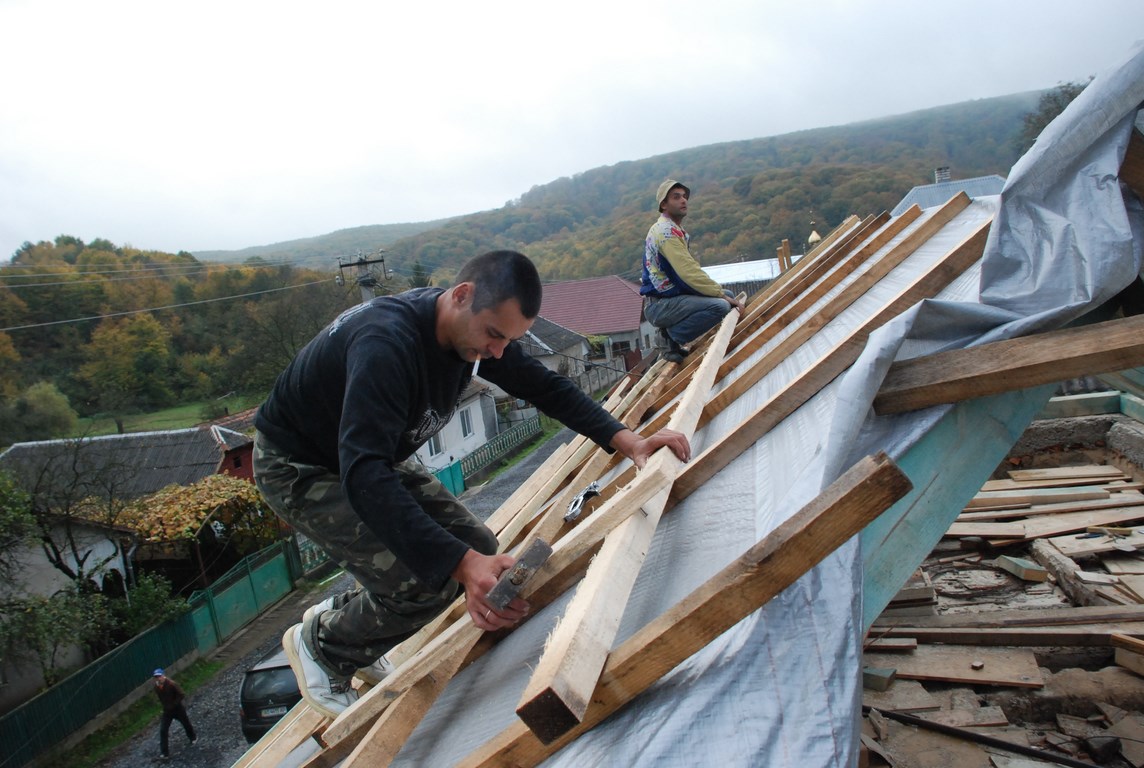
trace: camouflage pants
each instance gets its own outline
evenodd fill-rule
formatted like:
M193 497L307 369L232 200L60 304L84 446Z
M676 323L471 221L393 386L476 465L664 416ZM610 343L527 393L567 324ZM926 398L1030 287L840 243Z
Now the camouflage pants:
M271 508L294 528L307 536L359 582L360 588L334 597L334 609L313 617L303 628L303 639L327 672L340 677L350 677L357 669L369 665L444 610L459 593L459 584L450 579L440 591L433 591L417 579L407 567L396 558L354 512L343 493L339 476L323 467L297 462L260 434L255 435L254 470L256 484ZM498 545L495 536L414 457L395 466L403 485L434 521L482 554L494 554Z

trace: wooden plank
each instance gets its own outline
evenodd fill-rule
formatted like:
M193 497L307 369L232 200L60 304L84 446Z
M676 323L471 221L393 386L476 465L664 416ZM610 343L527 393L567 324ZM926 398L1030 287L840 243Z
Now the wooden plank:
M955 727L1008 726L1009 722L1002 709L996 706L987 706L971 709L958 709L916 713L917 716L927 721Z
M1115 648L1124 649L1140 655L1144 655L1144 639L1139 638L1123 632L1114 632L1110 638L1110 644Z
M863 645L864 650L868 650L886 653L901 653L913 651L917 648L917 642L915 638L900 638L878 637L866 640Z
M396 701L381 714L342 764L340 768L360 768L389 765L395 759L410 735L462 665L472 647L455 647L451 657L436 667L432 673L420 679L398 697ZM479 635L473 638L474 644Z
M1007 543L1038 538L1058 537L1069 532L1084 532L1088 527L1113 525L1144 519L1144 506L1131 506L1028 517L1020 522L980 522L964 523L956 522L951 525L947 534L951 537L977 536L993 540L1005 539Z
M1102 564L1109 573L1114 575L1131 574L1144 574L1144 559L1137 556L1118 552L1104 555L1100 558Z
M1111 391L1107 392L1086 393L1079 395L1053 397L1038 415L1038 419L1073 418L1097 415L1117 414L1121 412L1121 400L1119 392ZM1101 379L1115 387L1114 383L1108 380L1109 374L1101 374Z
M1011 470L1007 473L1012 481L1019 482L1026 481L1084 479L1123 479L1127 477L1119 468L1107 465L1080 465L1074 466Z
M895 680L893 684L885 691L864 690L862 694L862 704L883 711L912 712L935 711L940 709L941 705L937 698L927 691L922 684L914 680Z
M863 351L868 334L921 299L935 294L981 256L990 222L984 222L929 270L891 300L867 322L761 405L730 435L702 453L698 460L693 460L678 477L671 493L671 504L685 497L709 479L779 422L791 414L830 381L851 365ZM728 403L723 400L727 387L705 407L702 424L719 413Z
M986 481L982 487L981 491L992 491L1039 488L1086 486L1099 487L1111 491L1120 488L1109 484L1115 481L1128 481L1132 478L1122 473L1116 476L1093 478L1057 478L1037 480L1018 481L1011 479L1000 479Z
M1054 537L1071 532L1085 532L1089 527L1114 526L1144 519L1144 506L1129 506L1095 510L1065 513L1049 516L1042 516L1026 519L1023 523L1028 538Z
M1070 599L1076 605L1082 606L1103 605L1104 601L1096 592L1094 588L1080 577L1080 569L1075 561L1065 556L1054 546L1046 540L1040 539L1033 542L1029 549L1033 558L1051 572L1059 587Z
M324 737L330 745L348 738L359 738L372 721L403 692L448 659L453 648L462 645L470 646L482 633L465 614L339 715L326 730ZM543 587L551 576L578 559L628 517L636 512L662 488L667 478L667 461L679 461L668 451L658 451L648 462L632 483L594 512L568 536L556 543L548 562L526 586L521 595L524 599Z
M995 560L996 565L1002 569L1026 581L1043 582L1048 579L1048 573L1046 569L1035 563L1025 559L1006 555L1002 555Z
M876 667L895 667L900 678L967 683L977 685L999 685L1021 687L1043 687L1043 679L1032 651L1025 649L923 645L913 654L906 655L873 653L863 653L863 664ZM978 663L982 664L981 668L974 668Z
M1060 488L1024 489L1015 490L983 491L978 493L965 505L968 510L997 503L1006 504L1044 504L1074 501L1108 499L1111 494L1106 490L1095 488L1069 487Z
M591 482L598 478L614 458L596 445L579 466L579 470L565 488L550 503L546 512L537 520L534 528L521 543L522 549L538 538L550 543L556 540L564 526L564 515L570 502ZM628 421L635 421L637 410L647 410L643 397L657 387L662 386L662 381L670 377L669 367L658 361L649 372L612 412L626 425Z
M889 638L909 638L925 644L935 643L961 645L1009 647L1109 647L1112 634L1118 632L1137 633L1144 632L1144 620L1137 622L1101 623L1074 625L1059 627L936 627L901 626L879 628Z
M312 708L304 701L300 701L254 744L253 744L231 768L251 768L255 766L279 766L296 747L321 729L329 719Z
M710 401L708 419L751 388L766 374L817 333L844 310L861 297L969 205L969 197L960 193L920 224L902 240L857 277L824 306L820 307L747 370L743 372ZM921 298L930 296L946 284L955 275L951 275L935 289L927 289L924 277L902 293L894 305L904 303L904 295L922 294L889 315L883 311L873 317L855 333L864 337ZM933 277L942 271L935 266L926 276ZM978 259L985 244L982 240L981 249L973 248ZM975 238L972 234L962 246L966 245ZM957 275L966 268L967 264L956 271ZM980 228L988 230L988 222ZM962 252L960 246L954 253Z
M900 361L891 366L874 401L875 412L879 414L897 413L1061 381L1070 378L1120 370L1144 365L1144 314L1085 326L1053 331Z
M1135 506L1144 506L1144 494L1134 491L1110 494L1109 499L1078 502L1067 502L1019 507L1007 510L964 512L957 517L957 522L969 522L989 520L1002 520L1015 517L1030 517L1080 511Z
M1132 129L1127 150L1120 169L1119 179L1128 185L1138 196L1144 199L1144 139L1138 129Z
M1117 577L1120 587L1138 602L1144 602L1144 575L1134 574L1122 574Z
M676 461L663 491L642 507L644 514L630 517L608 536L557 627L553 631L516 709L518 716L546 743L568 731L582 720L617 631L632 587L638 575L667 502L668 488L682 463ZM669 428L691 437L694 431L739 317L739 310L732 309L725 317L669 424Z
M1079 538L1075 535L1054 536L1048 539L1062 554L1075 559L1090 555L1124 551L1132 551L1144 547L1144 531L1139 527L1135 527L1135 532L1131 535L1120 537L1111 537L1107 536L1092 538Z
M621 644L610 655L582 724L549 745L542 744L522 722L513 723L460 764L533 766L632 700L680 663L791 584L908 491L911 483L884 454L861 460L813 500L707 582Z
M791 286L791 294L783 297L786 301L776 301L749 314L736 332L731 344L734 351L727 359L720 370L720 376L727 375L787 327L793 324L816 303L858 269L921 215L920 209L915 206L885 227L888 215L870 222L856 231L852 237L851 248L878 230L876 234L859 250L849 255L842 249L807 272L799 283Z
M915 627L938 628L952 628L969 627L982 628L1033 627L1040 626L1049 627L1116 622L1144 622L1144 606L1106 607L1088 607L1057 607L1046 609L1027 609L981 612L969 614L939 615L928 617L920 617L912 623ZM874 632L894 635L892 628L884 628L876 620Z
M945 535L952 538L963 537L1000 538L1023 539L1027 535L1024 522L972 522L968 523L956 522L950 526Z

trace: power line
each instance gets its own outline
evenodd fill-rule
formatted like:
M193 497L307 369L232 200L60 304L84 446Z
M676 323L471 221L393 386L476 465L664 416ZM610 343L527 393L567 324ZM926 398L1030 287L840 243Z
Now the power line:
M187 276L213 272L218 273L240 269L255 270L263 268L290 267L295 266L286 262L274 264L238 265L207 263L168 265L149 265L145 268L62 272L50 273L5 274L6 270L0 269L0 280L12 280L25 278L58 277L84 278L90 275L100 275L132 273L130 277L106 278L98 280L80 280L72 279L41 283L25 283L5 284L10 288L39 287L43 286L97 284L128 280L154 279ZM152 270L153 274L138 274L145 270Z
M207 299L159 307L131 310L73 319L52 321L41 323L0 328L0 332L5 332L84 322L165 310L244 298L326 283L328 280L320 280L280 288L270 289L231 296Z

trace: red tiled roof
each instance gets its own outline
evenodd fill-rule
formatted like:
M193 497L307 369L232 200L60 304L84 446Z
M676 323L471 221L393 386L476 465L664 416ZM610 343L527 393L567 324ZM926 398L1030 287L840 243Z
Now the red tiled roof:
M641 316L642 299L638 292L638 285L614 276L559 282L544 285L540 314L551 321L584 335L604 335L638 330Z

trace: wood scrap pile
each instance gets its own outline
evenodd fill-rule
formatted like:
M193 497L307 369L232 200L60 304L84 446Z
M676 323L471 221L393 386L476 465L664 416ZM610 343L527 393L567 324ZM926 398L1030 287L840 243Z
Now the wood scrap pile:
M871 765L896 764L897 758L940 743L952 766L1002 766L1017 755L1064 760L1068 766L1123 760L1123 765L1144 766L1144 744L1135 740L1144 730L1144 624L1144 516L1144 494L1134 476L1111 464L1009 471L1008 477L988 481L966 506L935 551L871 627L864 646L865 757ZM1059 648L1078 649L1101 682L1089 699L1064 690L1054 677L1052 653ZM1013 703L1041 701L1035 713ZM1024 722L1011 722L1007 710Z

